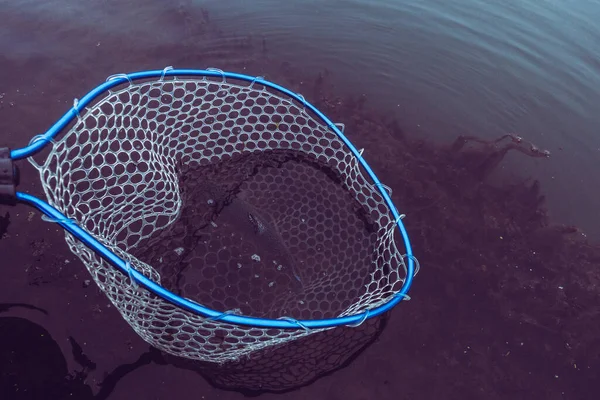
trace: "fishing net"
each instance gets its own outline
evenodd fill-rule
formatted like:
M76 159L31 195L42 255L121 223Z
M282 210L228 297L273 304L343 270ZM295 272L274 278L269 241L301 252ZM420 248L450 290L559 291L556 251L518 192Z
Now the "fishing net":
M118 86L83 111L65 134L55 141L43 164L37 165L49 203L88 232L137 271L177 295L218 311L266 319L311 320L352 315L380 306L395 297L406 279L405 261L392 235L397 222L377 188L369 182L357 158L329 126L298 102L264 86L204 78L163 78L137 81ZM93 279L135 331L147 342L170 355L219 364L247 359L266 349L275 351L290 342L319 333L327 329L277 329L237 325L187 311L139 286L68 232L65 239L71 251L83 261Z

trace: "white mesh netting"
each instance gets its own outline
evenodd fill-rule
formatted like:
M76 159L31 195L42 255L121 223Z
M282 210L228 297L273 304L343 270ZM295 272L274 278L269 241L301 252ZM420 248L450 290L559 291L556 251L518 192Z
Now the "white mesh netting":
M81 114L70 130L55 143L44 163L38 166L48 202L80 225L137 270L178 295L217 310L265 318L321 319L355 314L388 302L403 285L406 269L393 237L395 222L382 196L363 175L356 158L331 129L297 103L263 87L202 79L177 79L132 83L108 94ZM130 279L70 235L65 236L70 249L83 261L94 280L130 325L148 343L168 353L191 359L222 363L274 345L279 345L319 331L265 329L237 326L201 317L177 307L131 283Z

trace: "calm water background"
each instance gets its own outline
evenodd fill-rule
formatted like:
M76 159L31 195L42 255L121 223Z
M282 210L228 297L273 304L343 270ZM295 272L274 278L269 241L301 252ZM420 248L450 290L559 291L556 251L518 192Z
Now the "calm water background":
M244 65L249 55L230 46L229 35L253 35L255 43L265 39L273 66L245 72L277 78L276 66L286 61L311 78L316 70L328 69L339 94L366 95L370 105L396 117L407 134L448 143L461 134L493 138L512 131L553 153L548 161L510 155L501 166L519 175L540 178L554 221L580 226L589 236L600 237L597 195L600 184L600 24L600 0L445 1L441 0L341 1L269 1L265 0L177 1L0 1L0 93L4 93L0 113L0 145L23 146L32 136L45 130L79 97L111 74L168 66L201 68ZM128 378L128 387L139 387L141 397L148 383L157 393L169 393L165 385L190 385L188 390L209 392L196 376L158 367L141 370ZM88 341L101 341L104 335L119 334L134 342L136 338L126 327L112 328L97 321L92 335L67 316L55 317ZM32 297L23 297L18 285L4 290L7 301L35 302L38 298L57 311L65 308L62 300L53 301L50 289L43 289ZM196 22L201 18L200 5L209 11L211 24L222 33L208 37L194 28ZM105 360L108 369L111 358L127 363L127 358L115 348L105 354L95 354L95 359ZM40 190L35 175L28 174L23 190ZM386 396L369 387L367 381L363 398L381 398ZM49 240L61 243L61 233L46 227ZM15 233L28 236L28 227L14 223ZM321 382L318 393L333 393L330 384ZM238 395L210 392L212 396L234 398ZM116 392L114 398L126 398L125 392ZM356 360L359 369L366 358Z

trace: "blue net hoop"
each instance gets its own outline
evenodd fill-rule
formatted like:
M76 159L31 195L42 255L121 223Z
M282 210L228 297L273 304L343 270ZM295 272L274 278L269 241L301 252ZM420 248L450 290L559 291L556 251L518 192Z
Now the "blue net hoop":
M16 199L40 210L48 220L61 226L68 234L67 239L72 246L84 246L112 266L120 275L119 281L122 285L129 284L133 294L138 294L145 290L177 308L201 317L204 323L214 323L216 328L226 326L232 329L259 328L266 332L271 329L279 330L269 336L279 343L314 331L342 326L359 326L366 320L386 313L403 300L409 300L408 293L419 267L413 254L408 234L402 221L404 216L399 213L391 198L391 190L379 180L363 156L363 151L356 148L344 134L342 129L299 94L262 78L214 69L197 70L191 69L175 69L168 67L162 70L153 70L114 75L82 97L46 132L35 137L28 146L10 151L11 160L28 159L40 172L49 202L44 201L24 192L16 192ZM387 207L390 222L394 229L385 228L385 234L391 237L396 229L400 234L404 249L400 260L405 276L397 279L402 283L372 307L363 306L361 310L332 318L300 319L283 316L276 318L263 318L210 308L195 301L177 294L161 285L153 274L136 267L126 254L107 244L106 240L91 233L66 205L57 200L52 186L59 184L50 178L47 169L53 153L40 165L31 157L52 146L52 152L66 151L62 135L67 136L78 129L85 129L86 116L98 111L103 100L111 96L115 98L145 85L154 85L162 89L174 83L183 87L191 82L200 85L217 85L217 89L227 89L232 87L250 93L258 92L267 97L286 98L290 108L298 109L300 114L312 118L341 141L358 169L365 173ZM140 336L150 343L171 353L191 358L219 362L230 357L212 348L201 350L192 349L182 350L162 342L160 338L145 331L152 325L147 322L132 321L142 315L140 308L133 310L129 305L118 310ZM87 264L91 254L78 247L83 262ZM269 340L263 340L264 344L253 344L254 348L261 348L270 344ZM245 352L240 344L238 353L230 352L234 358ZM118 305L120 295L110 299ZM71 124L75 124L67 134L63 133ZM299 333L289 334L284 331L295 331Z

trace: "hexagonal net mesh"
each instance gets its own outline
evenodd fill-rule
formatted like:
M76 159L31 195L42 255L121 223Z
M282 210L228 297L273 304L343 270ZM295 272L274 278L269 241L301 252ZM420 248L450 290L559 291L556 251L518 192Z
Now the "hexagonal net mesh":
M55 143L43 165L38 166L48 202L82 227L139 272L175 294L215 310L262 318L322 319L351 315L382 305L398 293L404 281L407 269L393 237L395 222L381 194L365 178L357 159L334 132L300 104L267 88L208 79L177 78L173 80L148 80L127 85L107 94L81 114L70 130ZM135 331L150 344L170 354L203 361L220 363L319 332L315 330L271 329L234 325L188 312L139 286L67 232L65 238L72 252L83 261L94 280Z

